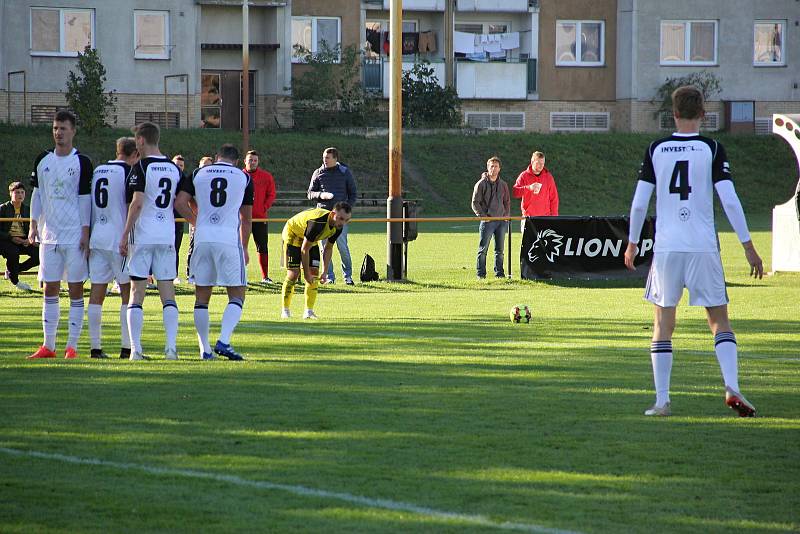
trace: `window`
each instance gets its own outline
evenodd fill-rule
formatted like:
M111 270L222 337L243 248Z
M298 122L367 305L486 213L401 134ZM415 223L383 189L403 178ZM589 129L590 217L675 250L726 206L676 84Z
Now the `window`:
M134 58L139 59L169 59L170 53L169 15L169 11L146 11L134 10Z
M786 64L785 59L784 37L786 25L786 20L782 21L756 21L754 27L754 55L753 59L754 65L763 66L782 66Z
M604 66L604 21L573 21L565 20L556 22L556 65L565 66Z
M314 54L323 52L327 49L332 51L338 48L341 43L340 18L312 17L292 17L292 63L303 63L305 53L298 51L298 47Z
M74 57L88 46L94 47L94 9L38 8L31 8L30 41L31 55L56 56L69 56Z
M717 21L661 21L661 30L660 61L662 65L714 65L717 61Z

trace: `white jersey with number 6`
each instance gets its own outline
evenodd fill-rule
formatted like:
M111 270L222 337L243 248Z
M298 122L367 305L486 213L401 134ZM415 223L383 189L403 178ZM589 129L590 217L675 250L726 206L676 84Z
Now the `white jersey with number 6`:
M241 170L226 162L218 162L196 170L190 181L185 182L184 190L193 196L197 204L197 221L194 237L194 243L223 243L234 244L239 243L240 209L242 205L253 205L253 186L250 177Z
M639 172L639 180L654 183L656 192L656 228L654 252L717 252L719 249L714 220L713 196L715 183L731 179L726 153L722 145L715 140L696 134L686 134L674 133L669 137L655 141L648 148Z
M118 251L119 241L125 226L127 214L126 195L126 181L130 168L125 162L118 160L113 160L95 168L92 179L91 191L92 207L90 249Z
M173 209L174 200L181 178L181 173L178 167L165 156L151 156L141 160L132 167L128 180L129 201L136 191L144 193L145 199L141 212L134 226L130 239L131 244L144 245L157 244L174 245L175 227Z

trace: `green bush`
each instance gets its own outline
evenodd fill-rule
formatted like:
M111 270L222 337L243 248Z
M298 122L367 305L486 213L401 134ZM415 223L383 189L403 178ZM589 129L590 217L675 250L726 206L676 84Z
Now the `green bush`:
M672 105L672 94L677 88L688 85L693 86L700 90L706 102L721 92L721 80L714 74L705 70L694 72L687 75L678 77L666 78L664 83L657 88L656 94L650 103L659 104L659 108L654 112L654 117L657 118L664 112L669 112L671 119Z
M462 124L461 103L455 88L451 87L441 87L429 61L424 60L415 64L411 71L404 72L402 79L403 119L404 126L415 127L458 127Z

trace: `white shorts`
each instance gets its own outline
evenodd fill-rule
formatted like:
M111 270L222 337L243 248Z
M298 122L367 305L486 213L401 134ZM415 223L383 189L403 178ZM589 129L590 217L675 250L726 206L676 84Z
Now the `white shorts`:
M70 283L83 283L88 277L88 266L87 261L78 244L71 245L41 244L39 248L39 255L40 263L38 279L42 282L56 282L65 279Z
M174 245L170 244L130 244L129 248L127 262L127 270L130 278L146 279L151 273L157 281L173 280L177 276L176 263L176 254Z
M194 249L191 256L189 268L191 276L197 286L243 287L247 285L246 270L242 248L238 245L215 243L195 243Z
M119 252L110 250L91 249L89 259L89 269L90 279L93 284L108 284L114 279L121 284L126 284L130 282L126 262L127 258L122 256Z
M692 252L655 252L649 273L644 298L660 307L675 307L681 299L684 287L689 290L689 305L694 306L714 307L729 303L726 289L724 274L719 253L715 252L704 253Z

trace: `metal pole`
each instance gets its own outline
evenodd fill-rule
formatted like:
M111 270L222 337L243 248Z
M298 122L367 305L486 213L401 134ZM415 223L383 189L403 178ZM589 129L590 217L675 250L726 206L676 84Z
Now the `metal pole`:
M387 218L402 218L402 95L401 91L402 69L402 0L392 0L390 14L390 76L389 151L389 195L387 199ZM387 280L403 280L403 227L401 222L388 222L387 227Z
M512 221L510 218L507 223L508 244L507 261L507 278L512 279L512 260L511 256L512 246Z
M242 5L243 28L242 47L242 90L241 97L243 101L242 106L243 152L249 150L249 90L249 9L248 0L243 0Z
M165 74L164 79L164 124L164 130L168 127L168 94L167 81L170 76Z
M190 128L190 98L189 79L189 75L187 74L185 75L186 101L186 128Z
M27 89L26 70L20 70L18 71L11 71L7 73L7 123L11 122L10 104L11 82L11 76L21 74L23 81L23 125L27 124Z
M454 11L454 4L456 0L445 0L444 29L444 49L445 71L445 87L455 87L454 64Z

